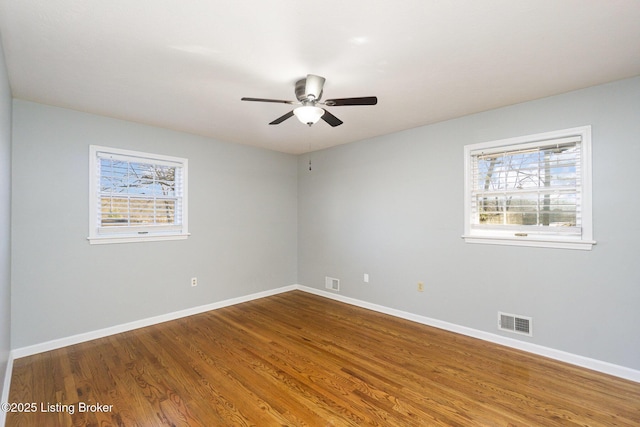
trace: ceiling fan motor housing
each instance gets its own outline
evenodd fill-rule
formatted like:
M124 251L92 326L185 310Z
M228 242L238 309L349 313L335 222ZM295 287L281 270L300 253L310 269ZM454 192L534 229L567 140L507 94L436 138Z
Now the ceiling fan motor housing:
M308 75L307 77L297 81L295 85L295 91L296 97L300 102L313 100L317 101L321 99L323 91L323 86L325 79L318 76Z

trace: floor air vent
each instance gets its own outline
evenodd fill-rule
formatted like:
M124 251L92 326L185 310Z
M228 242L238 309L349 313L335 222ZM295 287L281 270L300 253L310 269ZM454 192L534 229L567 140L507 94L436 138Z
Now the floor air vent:
M506 313L498 312L498 329L511 332L525 335L532 336L532 318L524 316L510 314Z
M339 291L340 283L339 279L334 278L326 276L325 279L325 287L328 289L335 291Z

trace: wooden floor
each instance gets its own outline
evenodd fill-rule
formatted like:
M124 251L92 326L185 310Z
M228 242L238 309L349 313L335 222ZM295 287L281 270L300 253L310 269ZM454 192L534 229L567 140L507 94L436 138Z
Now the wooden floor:
M640 426L640 384L635 383L329 300L299 291L294 291L15 360L9 402L35 403L36 411L7 413L7 426L51 427L56 426L335 426Z

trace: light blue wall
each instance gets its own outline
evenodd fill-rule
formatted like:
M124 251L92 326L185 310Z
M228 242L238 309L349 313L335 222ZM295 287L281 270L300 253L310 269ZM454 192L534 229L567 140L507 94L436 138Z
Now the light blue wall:
M326 274L341 279L342 295L640 370L640 269L638 265L640 226L635 217L640 207L632 174L640 157L640 77L336 147L311 154L314 169L308 172L308 155L296 157L78 112L16 100L13 104L12 305L12 349L296 283L323 289ZM534 248L473 245L463 243L463 145L592 124L593 138L594 235L598 243L591 252ZM190 238L185 241L92 246L88 244L88 144L97 144L185 157L190 160ZM498 310L533 317L534 337L509 336L495 329ZM427 284L424 294L415 291L418 280ZM191 289L189 279L197 275L200 285ZM370 284L363 283L363 273L370 275ZM10 118L10 106L0 113Z
M299 284L323 289L325 276L340 278L342 295L487 332L493 333L640 370L640 200L637 189L638 160L640 156L640 77L448 121L312 153L313 170L308 172L308 156L299 157ZM568 128L592 124L593 156L593 196L594 236L598 243L591 251L582 251L465 244L463 240L463 145ZM497 331L497 311L533 317L534 337L528 338ZM427 285L424 294L415 291L419 280ZM370 275L369 284L363 282L364 272Z
M18 348L271 289L297 283L297 172L295 156L250 147L225 143L206 138L14 99L13 108L13 145L12 262L13 282L12 305L12 348ZM90 144L101 145L189 158L189 230L192 235L185 241L154 242L90 246L88 242L88 165ZM190 287L190 277L198 277L198 287Z
M0 39L0 395L1 395L10 348L11 274L10 266L11 262L10 248L11 220L10 216L11 192L11 136L12 100L2 47Z

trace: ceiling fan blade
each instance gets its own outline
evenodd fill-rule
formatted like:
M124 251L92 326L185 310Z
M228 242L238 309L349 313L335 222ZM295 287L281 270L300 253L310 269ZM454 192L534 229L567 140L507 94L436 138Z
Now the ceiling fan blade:
M291 104L295 104L298 102L283 100L268 99L258 98L244 97L240 99L243 101L265 102L278 103Z
M326 100L324 104L328 106L346 106L369 105L377 105L377 97L373 96L369 97L360 97L348 98L334 99Z
M310 74L306 76L305 91L306 96L312 95L315 100L319 100L321 98L324 84L325 82L325 78L315 75Z
M282 116L269 123L269 125L276 125L281 123L294 115L293 111L291 111Z
M333 127L339 126L339 125L343 124L343 122L335 116L325 109L323 109L325 112L321 118L327 123Z

